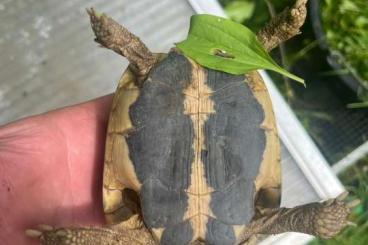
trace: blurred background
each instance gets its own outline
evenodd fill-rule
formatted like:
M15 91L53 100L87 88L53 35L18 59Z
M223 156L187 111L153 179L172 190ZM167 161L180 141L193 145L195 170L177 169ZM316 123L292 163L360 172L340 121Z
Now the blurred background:
M283 189L283 205L291 206L334 196L345 188L351 192L350 200L358 198L363 202L353 212L352 218L359 226L348 229L333 241L314 240L313 244L368 244L368 156L368 4L366 0L308 0L308 17L301 34L272 52L272 56L285 68L306 80L307 88L272 72L265 76L272 97L282 142ZM114 18L142 39L153 52L167 52L175 43L185 39L189 26L189 19L192 14L205 12L229 17L257 32L274 14L293 4L294 0L127 0L102 1L72 0L67 1L47 0L0 0L0 125L20 118L88 100L114 92L116 84L127 64L125 60L114 53L98 47L93 41L93 35L85 9L92 6ZM307 240L294 238L290 234L281 238L265 241L264 244L301 244L311 240L310 236Z

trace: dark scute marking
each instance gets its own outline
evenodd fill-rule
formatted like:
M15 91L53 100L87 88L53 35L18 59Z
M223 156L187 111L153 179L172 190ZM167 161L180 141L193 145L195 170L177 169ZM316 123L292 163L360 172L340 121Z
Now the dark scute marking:
M205 236L206 242L206 244L216 245L220 245L235 244L236 240L234 231L232 226L230 225L225 224L216 219L210 218L209 219L206 228L207 228L206 237Z
M162 184L160 180L156 179L149 179L143 183L140 193L141 199L141 204L143 216L145 223L148 228L159 228L171 226L182 222L188 200L187 194L182 190L173 190L166 186Z
M170 53L167 58L157 65L151 72L149 76L150 79L144 83L137 101L130 107L129 114L135 130L127 139L130 157L133 163L138 178L141 183L150 178L157 178L165 185L173 189L186 188L189 186L191 166L194 156L192 145L194 134L192 122L189 116L184 114L184 97L182 93L184 87L182 85L189 84L191 69L187 67L189 62L182 56L175 53Z
M194 139L194 134L192 122L189 116L184 114L184 99L183 90L190 84L191 74L191 67L187 59L180 55L172 52L152 69L147 80L143 83L139 96L129 109L129 115L135 130L127 138L130 158L134 166L137 177L142 184L140 195L143 215L146 225L150 228L170 228L182 222L188 203L187 197L183 190L188 188L190 181L191 164L194 158L192 143Z
M163 245L174 245L172 244L179 245L183 245L188 244L191 240L193 236L193 231L191 225L189 221L185 221L185 222L166 228L163 233L160 244Z
M228 73L221 72L213 70L206 69L208 74L207 85L213 90L211 91L216 91L224 87L226 87L233 84L237 84L244 80L245 79L243 75L232 75Z
M150 72L149 77L153 81L160 82L172 86L175 91L181 92L190 84L191 80L191 74L192 68L190 62L182 55L176 52L170 52L167 57L155 66Z
M224 90L217 92L210 97L213 102L216 113L210 114L204 125L204 149L201 153L201 159L204 164L206 180L209 186L218 191L213 193L211 197L210 207L214 213L215 216L229 224L247 224L253 215L254 191L254 182L257 177L265 148L265 131L259 127L264 119L264 113L262 107L257 101L248 85L244 82L241 86L231 86ZM208 74L207 85L213 90L224 87L228 83L238 83L246 79L244 76L237 76L213 70L208 70ZM225 209L229 213L224 213Z
M212 211L215 215L217 219L228 224L237 225L248 224L252 218L254 214L254 204L253 200L254 190L254 185L253 181L248 181L244 178L237 180L225 190L221 191L216 191L212 193L211 198L210 207Z

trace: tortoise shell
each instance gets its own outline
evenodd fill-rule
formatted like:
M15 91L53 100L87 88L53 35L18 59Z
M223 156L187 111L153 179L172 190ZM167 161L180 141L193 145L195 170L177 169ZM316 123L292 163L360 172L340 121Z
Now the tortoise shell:
M234 75L202 67L176 51L172 51L160 60L151 70L146 80L141 85L128 67L120 81L114 98L108 127L105 158L103 188L104 210L108 224L122 224L138 213L143 219L143 223L152 233L156 240L162 244L186 244L196 241L201 241L211 244L235 244L244 228L257 214L258 209L270 207L278 207L280 203L280 179L279 144L271 102L264 83L257 72L252 72L246 75Z

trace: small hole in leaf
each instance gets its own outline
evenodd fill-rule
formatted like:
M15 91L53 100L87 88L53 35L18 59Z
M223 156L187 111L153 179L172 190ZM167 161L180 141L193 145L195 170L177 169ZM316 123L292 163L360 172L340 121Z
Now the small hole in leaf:
M214 49L213 51L212 49L212 54L213 54L220 57L230 59L234 59L235 57L235 56L229 53L224 50L218 49Z

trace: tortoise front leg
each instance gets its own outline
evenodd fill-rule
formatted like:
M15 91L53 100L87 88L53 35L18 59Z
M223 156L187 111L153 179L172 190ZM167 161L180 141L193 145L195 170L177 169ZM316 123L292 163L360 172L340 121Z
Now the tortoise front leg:
M135 229L133 230L122 227L112 228L102 228L84 227L62 228L54 229L49 226L42 225L39 230L26 230L26 235L33 237L38 238L43 245L68 245L72 244L79 245L93 245L91 244L105 245L155 245L156 244L150 232L145 228Z
M349 224L347 220L348 215L349 215L354 204L346 204L344 200L348 194L345 192L336 198L321 202L310 203L292 208L285 208L271 209L267 210L260 215L260 218L256 219L246 230L242 236L241 241L246 241L252 234L277 234L287 232L297 232L304 233L324 238L331 238L340 232L343 228Z
M287 8L282 12L278 15L271 19L269 23L258 32L257 36L258 40L262 43L266 50L269 51L276 47L287 40L300 33L300 28L303 24L305 20L307 11L306 6L307 0L297 0L293 7Z

